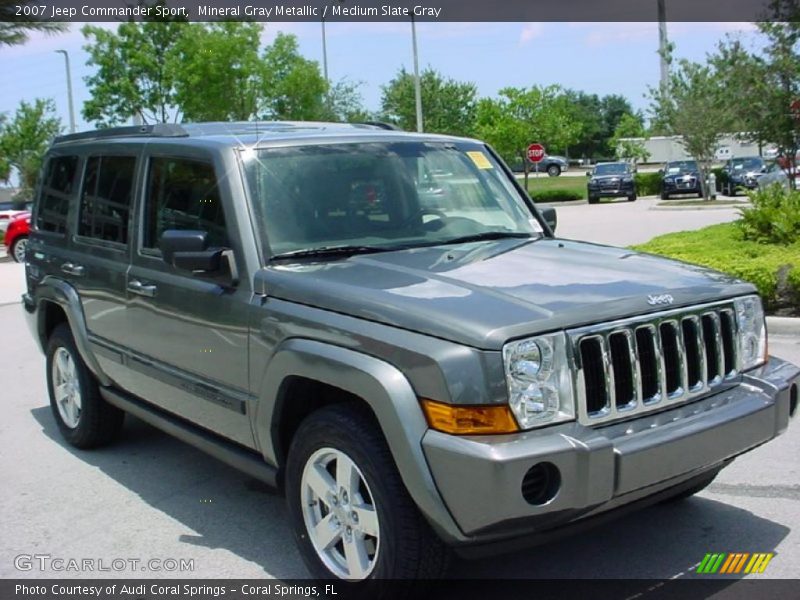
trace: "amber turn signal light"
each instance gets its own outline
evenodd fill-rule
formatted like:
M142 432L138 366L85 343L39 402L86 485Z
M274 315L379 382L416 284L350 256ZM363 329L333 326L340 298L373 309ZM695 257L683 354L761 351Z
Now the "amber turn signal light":
M421 404L428 423L431 428L445 433L459 435L492 434L501 434L517 432L519 428L508 405L478 405L474 406L464 405L452 405L421 398Z

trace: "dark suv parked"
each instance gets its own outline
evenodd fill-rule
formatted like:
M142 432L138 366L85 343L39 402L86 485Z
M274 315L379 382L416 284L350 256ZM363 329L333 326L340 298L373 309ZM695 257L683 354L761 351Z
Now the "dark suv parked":
M668 162L660 172L662 176L661 191L660 196L662 200L669 199L672 195L679 194L697 194L698 197L703 197L700 173L696 160L680 160Z
M744 157L734 158L727 161L723 168L724 180L721 184L723 193L734 197L739 189L750 190L758 189L758 180L763 174L767 172L767 164L765 160L757 155L750 157Z
M784 432L796 407L800 368L767 355L765 317L754 287L716 272L631 251L554 238L552 211L537 210L492 149L477 140L389 131L377 127L311 123L149 125L58 137L46 156L26 256L27 291L22 302L33 333L46 354L46 377L54 419L67 442L84 449L112 441L128 412L283 491L300 552L313 575L356 582L370 594L377 578L438 578L447 564L448 547L470 557L542 540L634 507L691 495L706 486L732 459Z
M633 169L630 164L622 162L615 162L611 163L598 163L593 170L586 172L589 179L587 185L587 196L589 205L597 203L601 197L627 197L628 201L635 201L637 197L637 192Z

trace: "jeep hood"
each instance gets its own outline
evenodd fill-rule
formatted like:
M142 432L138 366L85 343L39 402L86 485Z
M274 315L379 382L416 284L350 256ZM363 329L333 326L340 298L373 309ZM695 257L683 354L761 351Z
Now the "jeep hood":
M544 238L537 240L509 240L420 248L321 261L271 265L258 273L255 287L270 296L378 322L476 347L497 350L511 338L726 298L753 292L754 288L731 277L701 267L618 248L565 240ZM670 294L673 304L650 305L648 297Z

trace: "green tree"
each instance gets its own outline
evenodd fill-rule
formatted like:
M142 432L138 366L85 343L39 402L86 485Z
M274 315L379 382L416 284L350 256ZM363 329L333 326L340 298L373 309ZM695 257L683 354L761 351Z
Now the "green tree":
M64 32L69 28L67 23L45 21L42 17L32 16L17 16L17 7L31 7L39 5L33 0L0 0L0 47L23 44L28 41L29 33L38 31L50 34Z
M688 154L697 160L701 177L701 184L705 199L709 197L706 178L723 134L730 131L735 120L735 116L726 98L727 90L721 79L710 65L703 65L682 59L671 72L667 89L651 89L650 94L652 101L651 108L658 121L666 128L668 133L681 136L681 142Z
M375 120L374 116L363 107L363 99L359 89L363 83L353 82L344 78L330 86L324 100L324 109L320 119L328 121L357 123Z
M167 67L174 85L173 101L179 107L185 121L208 121L247 120L253 118L257 113L264 67L259 55L261 26L255 23L226 21L212 24L196 24L186 25L174 45Z
M312 120L320 118L325 111L324 98L328 86L321 73L317 62L304 58L299 52L297 39L294 35L279 33L273 43L264 50L263 57L263 73L261 81L259 113L262 118L282 120Z
M35 99L33 103L21 102L13 117L0 122L0 158L0 171L4 169L2 163L5 163L5 173L0 172L0 177L5 180L9 178L12 171L17 173L20 185L19 197L30 199L46 151L54 137L61 131L61 122L55 114L55 103L49 99Z
M791 109L792 103L800 100L800 9L797 2L790 0L777 0L771 4L772 18L756 24L765 41L761 52L750 53L739 40L730 38L719 45L717 52L710 57L710 63L716 70L727 91L727 102L735 117L741 136L760 145L773 144L786 159L785 169L797 168L796 157L800 148L800 119Z
M483 99L478 103L476 119L476 129L478 136L490 143L507 162L521 160L524 166L525 188L527 188L530 165L526 158L526 148L533 142L543 143L546 148L565 148L576 141L580 133L580 125L573 120L568 98L559 86L538 87L534 86L528 89L514 88L505 88L500 90L498 98Z
M610 143L611 148L613 149L617 158L634 162L642 161L646 161L650 155L646 148L643 140L647 137L641 113L627 113L621 117L612 137Z
M580 91L567 90L565 94L573 119L580 128L577 140L564 152L572 156L589 157L594 158L607 157L614 154L615 148L612 143L612 139L621 119L626 115L633 113L633 109L627 99L619 95L612 94L601 97Z
M84 118L95 123L97 127L116 125L127 121L137 114L144 123L166 122L177 119L174 70L171 66L176 45L188 29L185 19L165 19L137 22L132 21L121 24L115 32L89 25L83 27L82 32L88 43L83 47L89 55L88 65L96 68L95 74L84 78L92 98L84 104L83 113Z
M423 117L423 124L425 131L455 135L469 135L473 134L477 105L477 88L473 82L460 82L446 77L429 67L420 74L420 82ZM409 131L416 131L416 108L414 75L401 68L392 80L382 88L381 108L386 119Z
M577 140L569 149L570 156L587 158L607 155L605 139L605 124L603 118L600 98L595 94L589 94L583 91L567 90L565 94L567 98L572 120L581 127Z

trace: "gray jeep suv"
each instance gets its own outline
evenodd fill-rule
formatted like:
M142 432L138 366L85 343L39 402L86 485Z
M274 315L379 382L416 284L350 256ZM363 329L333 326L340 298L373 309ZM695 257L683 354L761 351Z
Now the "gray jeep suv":
M716 272L635 252L553 237L553 213L535 208L492 149L477 140L389 131L376 126L311 123L233 123L128 127L58 137L48 152L36 199L26 260L27 291L23 303L31 328L46 355L46 375L53 414L66 441L82 449L112 441L128 412L285 492L288 513L302 555L313 575L361 583L384 578L431 578L443 573L450 548L473 557L547 539L630 508L694 494L737 456L779 435L796 409L800 369L767 355L764 313L753 286Z

